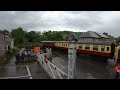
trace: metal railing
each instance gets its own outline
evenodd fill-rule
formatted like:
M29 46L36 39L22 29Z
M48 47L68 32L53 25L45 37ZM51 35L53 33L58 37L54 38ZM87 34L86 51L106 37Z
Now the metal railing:
M52 63L46 59L45 58L42 54L36 53L38 54L36 54L38 58L37 59L37 60L41 65L46 72L51 78L56 79L68 79L68 75L67 74L57 67Z

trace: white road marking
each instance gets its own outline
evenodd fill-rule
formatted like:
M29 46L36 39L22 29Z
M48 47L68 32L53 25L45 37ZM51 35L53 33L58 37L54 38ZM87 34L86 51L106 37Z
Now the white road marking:
M26 76L22 76L10 77L4 77L0 78L1 79L15 79L19 78L30 77L29 75L24 75Z
M28 77L29 75L31 80L32 78L28 65L26 65L27 71L28 73Z

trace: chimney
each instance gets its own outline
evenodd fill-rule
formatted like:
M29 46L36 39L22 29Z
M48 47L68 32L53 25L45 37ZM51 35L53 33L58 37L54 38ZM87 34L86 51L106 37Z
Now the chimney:
M109 34L104 32L104 33L102 34L107 35Z

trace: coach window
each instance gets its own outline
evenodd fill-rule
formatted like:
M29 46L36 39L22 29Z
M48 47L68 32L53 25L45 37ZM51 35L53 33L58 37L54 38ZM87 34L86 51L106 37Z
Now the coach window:
M65 47L67 47L67 44L65 44Z
M98 46L93 46L93 50L95 51L98 51Z
M109 51L109 47L107 47L107 51Z
M79 49L82 49L82 45L79 45Z
M101 51L104 51L105 47L103 46L101 46Z
M90 49L90 46L89 45L85 45L85 49Z

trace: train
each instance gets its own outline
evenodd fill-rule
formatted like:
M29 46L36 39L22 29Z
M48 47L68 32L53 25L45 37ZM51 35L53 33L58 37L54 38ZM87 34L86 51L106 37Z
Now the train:
M75 41L71 42L71 43L75 44L76 48L78 54L85 54L97 56L104 57L107 59L112 58L114 58L115 49L115 45L114 41L106 41L92 42L73 42ZM41 41L41 44L45 47L47 47L59 49L66 51L68 50L69 42L70 41Z

